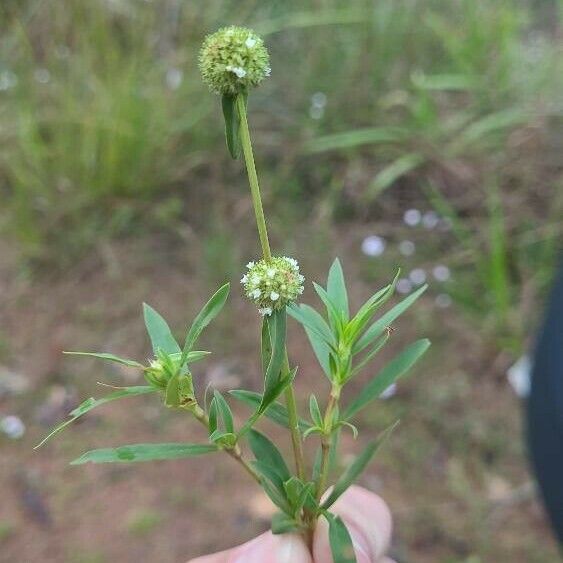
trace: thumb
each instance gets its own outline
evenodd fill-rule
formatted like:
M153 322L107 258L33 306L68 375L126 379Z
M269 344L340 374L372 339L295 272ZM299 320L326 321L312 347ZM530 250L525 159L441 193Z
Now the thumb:
M270 532L267 532L240 546L223 552L194 559L187 563L313 563L309 552L301 537L294 534L274 535Z
M342 518L349 532L353 542L357 563L393 563L384 557L390 542L392 525L390 512L385 502L378 496L360 487L352 486L346 492L333 506L331 510ZM332 559L328 531L328 524L325 519L321 518L318 523L315 533L313 549L315 562L332 563Z

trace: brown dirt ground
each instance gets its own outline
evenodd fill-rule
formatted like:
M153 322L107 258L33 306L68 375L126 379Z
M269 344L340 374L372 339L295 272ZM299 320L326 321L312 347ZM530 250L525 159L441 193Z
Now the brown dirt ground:
M27 423L27 433L19 442L0 437L0 562L88 563L150 561L177 563L196 555L234 545L267 528L270 507L251 482L230 459L215 458L124 466L69 466L67 462L89 448L137 442L205 440L201 430L184 415L163 410L154 396L104 406L37 452L31 448L46 431L45 417L56 421L80 399L104 392L94 382L132 383L131 375L90 361L61 357L62 349L91 349L109 351L140 359L149 353L138 306L145 299L163 313L173 327L182 328L209 294L202 281L201 252L192 250L188 255L176 245L170 250L162 240L149 239L111 244L62 273L29 278L17 272L15 257L4 247L0 266L2 363L32 380L28 393L0 401L0 415L16 413ZM390 357L400 345L426 334L434 341L432 352L417 368L417 375L401 386L396 397L369 411L360 421L360 444L347 437L344 446L348 455L360 448L363 440L400 415L403 421L396 435L362 479L362 484L386 497L395 516L394 555L400 562L546 563L558 560L556 549L533 491L522 442L521 406L502 376L509 359L497 355L457 314L455 308L437 311L430 297L397 324L393 343L377 362ZM196 366L198 379L259 389L260 381L255 340L258 326L253 310L238 297L236 282L227 313L207 332L203 343L216 351L210 360ZM324 272L334 251L345 258L355 305L374 288L363 280L357 248L362 232L344 228L330 243L311 249L314 233L301 233L309 253L296 252L306 272ZM304 408L311 389L327 389L298 326L292 326L290 336L291 358L300 368L296 390ZM393 273L387 264L380 273L382 285ZM65 391L71 397L63 407L57 400ZM279 430L264 424L275 436L283 437ZM241 407L235 410L241 421L246 411Z

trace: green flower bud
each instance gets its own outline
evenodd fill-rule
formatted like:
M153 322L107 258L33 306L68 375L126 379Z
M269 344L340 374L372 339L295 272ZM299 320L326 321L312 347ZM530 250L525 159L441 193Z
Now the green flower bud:
M294 258L284 257L274 257L269 260L263 259L256 263L251 262L247 265L248 271L241 279L246 296L259 307L260 313L264 316L271 315L273 311L279 310L288 304L296 300L303 292L304 276L300 275L298 262Z
M269 55L262 39L251 30L243 27L231 26L220 29L205 38L199 57L199 64L204 82L209 86L212 92L219 94L236 95L256 86L271 73L269 62Z

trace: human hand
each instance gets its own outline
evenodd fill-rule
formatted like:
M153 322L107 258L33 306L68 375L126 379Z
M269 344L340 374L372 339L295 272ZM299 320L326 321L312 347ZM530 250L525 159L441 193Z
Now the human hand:
M395 563L385 556L390 542L392 524L390 512L385 502L378 496L360 487L352 486L346 492L333 506L331 510L342 517L353 540L357 563ZM269 531L242 545L223 552L192 559L187 563L333 563L328 536L328 525L325 519L321 517L315 531L313 543L313 559L302 537L295 534L274 535Z

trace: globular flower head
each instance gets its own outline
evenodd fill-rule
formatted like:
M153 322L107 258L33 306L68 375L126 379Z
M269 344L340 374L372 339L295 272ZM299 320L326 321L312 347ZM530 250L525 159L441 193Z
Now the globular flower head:
M206 37L199 55L199 64L203 79L213 92L220 94L236 95L258 85L265 78L270 75L269 55L262 39L250 29L236 26L228 26Z
M282 257L274 257L269 260L263 259L257 262L250 262L247 266L248 270L241 280L246 296L257 305L262 315L267 316L296 300L303 292L304 277L300 274L298 262L294 258Z

